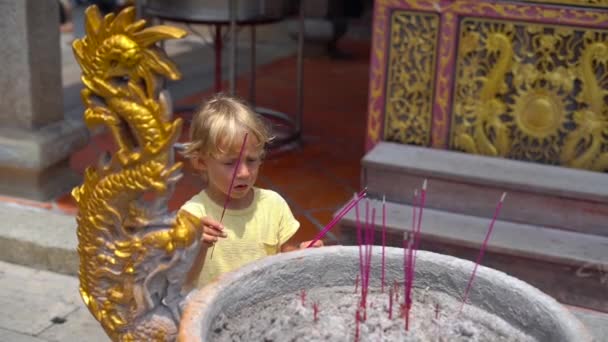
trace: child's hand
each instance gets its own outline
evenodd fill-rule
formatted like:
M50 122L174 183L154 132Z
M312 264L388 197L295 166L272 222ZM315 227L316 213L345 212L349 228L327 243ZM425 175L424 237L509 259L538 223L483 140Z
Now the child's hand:
M310 247L313 248L323 247L324 245L322 240L318 240ZM305 241L301 243L300 244L300 249L306 249L308 246L313 240L308 240L310 241Z
M224 232L224 228L222 224L215 220L208 217L201 218L201 222L203 226L203 240L205 243L212 244L218 241L220 237L225 239L228 235Z

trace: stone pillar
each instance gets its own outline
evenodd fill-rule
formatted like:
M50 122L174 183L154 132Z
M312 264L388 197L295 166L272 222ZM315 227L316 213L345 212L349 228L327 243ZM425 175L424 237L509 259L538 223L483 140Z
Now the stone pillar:
M3 46L0 50L0 156L0 195L16 196L39 200L47 200L68 190L77 183L78 178L68 170L68 159L72 151L86 142L87 132L81 122L64 119L63 106L63 92L61 74L61 58L59 42L59 12L57 0L0 0L0 42Z

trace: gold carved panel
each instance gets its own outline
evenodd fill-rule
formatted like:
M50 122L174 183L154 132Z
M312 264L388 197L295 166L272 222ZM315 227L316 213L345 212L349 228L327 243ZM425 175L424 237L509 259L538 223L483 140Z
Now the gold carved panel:
M450 140L451 148L471 153L602 171L608 171L608 30L598 30L543 24L501 21L476 18L464 18L460 26Z
M433 104L434 81L439 27L439 18L438 14L404 11L396 11L391 15L390 32L390 43L387 70L384 140L417 145L428 145L430 141Z
M568 5L582 6L601 7L608 7L608 0L525 0L526 2L541 3L555 4Z

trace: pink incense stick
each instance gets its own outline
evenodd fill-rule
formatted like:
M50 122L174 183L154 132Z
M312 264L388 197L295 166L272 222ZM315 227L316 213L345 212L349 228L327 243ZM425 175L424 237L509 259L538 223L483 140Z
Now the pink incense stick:
M368 245L369 236L368 232L369 222L369 200L370 199L366 198L365 203L365 218L363 226L363 253L362 276L361 301L360 305L363 309L366 304L366 288L367 266L368 258L367 258L369 246ZM363 317L365 321L365 313Z
M427 188L427 180L425 179L422 186L420 199L419 210L419 214L417 218L418 219L417 224L416 233L414 236L414 253L416 253L418 249L420 241L420 235L421 227L423 212L425 205L426 196ZM413 262L415 268L415 255Z
M419 206L419 213L417 217L417 225L412 240L414 241L410 245L408 255L408 281L407 288L405 292L406 296L405 300L406 306L406 328L409 328L409 317L412 301L411 295L415 278L415 271L417 251L420 243L421 227L423 212L425 204L427 187L427 180L425 179L421 190Z
M363 308L365 309L367 305L367 298L369 286L369 280L371 263L372 247L373 240L372 236L373 232L373 228L375 221L375 208L372 209L372 215L371 220L368 219L369 209L369 205L370 201L366 199L366 204L365 245L365 260L364 273L362 303ZM366 311L364 311L364 321L366 318Z
M493 230L493 226L502 207L504 200L506 196L506 192L502 194L501 198L496 207L494 215L482 245L475 264L473 271L466 287L462 302L458 314L462 311L466 302L471 287L476 274L476 271L480 263L486 249L490 237Z
M366 266L366 270L365 297L366 305L367 303L367 296L369 292L370 275L373 247L373 241L375 225L376 207L372 208L371 224L368 230L368 250Z
M410 281L409 264L409 257L410 235L406 232L404 233L403 242L403 252L404 250L403 261L404 283L404 291L403 295L404 297L404 301L407 297L407 293L408 285L411 280Z
M244 136L242 145L241 146L238 158L236 162L235 168L233 172L227 196L224 203L222 212L220 220L220 224L222 223L225 212L230 199L230 197L234 183L234 181L236 177L242 157L243 152L245 147L248 135L248 131ZM211 251L210 258L211 259L212 259L215 246L215 244L214 244Z
M385 279L385 257L386 235L386 205L385 196L383 196L382 209L382 257L381 280L381 292L384 293Z
M339 214L329 223L324 227L321 231L309 244L306 248L312 247L318 241L324 237L341 219L346 213L356 206L359 201L366 195L366 188L359 193L355 199L351 200L347 206L341 210Z
M363 279L363 263L362 242L362 230L359 211L359 206L358 202L355 206L356 225L357 233L357 241L359 252L359 270L360 278ZM354 198L356 199L357 198L357 194L355 194Z

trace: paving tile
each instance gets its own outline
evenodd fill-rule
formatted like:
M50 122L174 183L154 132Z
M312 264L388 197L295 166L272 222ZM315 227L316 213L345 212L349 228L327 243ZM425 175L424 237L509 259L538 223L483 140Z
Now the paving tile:
M0 329L0 341L7 342L43 342L48 341L26 334L20 333L5 329L1 328Z
M296 208L304 210L333 208L342 205L348 201L353 195L352 191L346 187L330 179L324 178L319 178L306 183L307 186L294 188L295 189L288 188L283 191L283 193Z
M4 262L0 262L0 313L0 327L14 332L31 335L37 335L47 328L53 325L52 319L56 317L66 317L82 305L78 289L78 282L76 278L9 264Z
M300 227L298 231L294 236L295 241L300 242L312 240L319 232L318 227L305 216L302 214L294 214L295 218L300 222Z
M99 323L95 320L93 316L83 304L82 306L75 311L64 317L65 322L60 324L55 324L50 327L37 336L48 341L55 341L59 342L68 341L106 342L110 342L110 340Z
M283 190L287 190L296 189L304 187L308 187L312 184L318 183L328 179L329 175L322 174L318 168L311 167L295 168L287 168L281 169L269 167L265 167L262 171L265 177L273 187Z
M43 202L32 200L25 199L14 197L4 196L0 196L0 202L6 203L6 204L22 206L32 207L40 209L52 209L53 207L52 202Z

